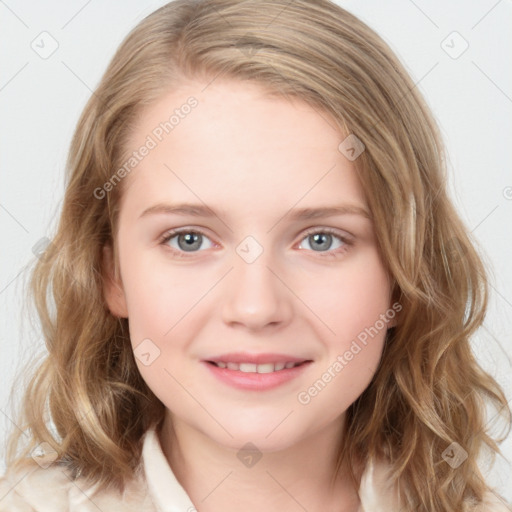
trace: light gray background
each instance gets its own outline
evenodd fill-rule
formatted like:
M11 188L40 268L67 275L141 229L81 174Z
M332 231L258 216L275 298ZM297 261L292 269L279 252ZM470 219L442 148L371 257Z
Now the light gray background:
M43 237L51 235L57 220L63 193L63 172L66 155L78 116L120 42L135 24L166 1L138 1L88 0L32 2L0 0L0 107L2 112L0 130L1 185L0 194L0 224L2 245L0 273L1 349L0 356L0 440L13 425L8 397L10 386L20 381L16 371L27 356L43 349L40 333L29 325L21 303L26 266L35 258L31 248ZM512 400L512 231L512 174L510 164L512 97L512 4L506 0L457 1L395 0L354 0L338 2L374 28L400 56L426 98L440 124L449 153L450 189L454 201L492 269L492 294L488 317L474 342L481 364L498 378ZM499 458L489 481L512 502L512 464ZM505 457L512 461L512 438L502 445ZM59 44L53 54L44 54Z

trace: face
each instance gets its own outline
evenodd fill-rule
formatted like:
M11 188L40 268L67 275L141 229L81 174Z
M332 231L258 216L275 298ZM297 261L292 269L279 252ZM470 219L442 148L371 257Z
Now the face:
M378 366L387 329L394 324L395 311L390 300L391 283L380 258L366 199L353 164L337 147L347 136L334 129L334 121L300 101L272 98L256 85L231 81L215 81L209 85L191 82L168 93L143 113L129 143L130 151L137 151L137 163L124 180L117 236L120 276L105 282L105 296L113 314L128 318L131 340L140 373L175 421L199 431L222 445L236 448L251 440L263 451L288 447L343 421L344 412L367 387ZM164 124L175 111L172 128ZM111 256L110 249L104 249L107 262Z

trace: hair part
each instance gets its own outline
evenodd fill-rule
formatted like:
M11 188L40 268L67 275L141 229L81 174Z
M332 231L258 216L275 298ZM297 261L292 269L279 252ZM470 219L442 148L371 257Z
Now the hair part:
M506 398L496 381L481 369L471 350L470 339L483 321L489 296L484 266L467 231L446 194L445 152L436 122L409 75L385 42L369 27L347 11L326 0L174 1L160 8L140 22L123 41L81 115L69 150L65 199L57 231L45 254L35 265L30 288L39 315L48 354L28 384L18 425L31 437L19 454L22 432L15 430L9 443L8 464L19 467L36 444L47 441L75 476L81 475L104 488L123 489L140 461L142 436L152 423L162 421L165 408L140 377L131 348L127 319L113 317L103 298L104 269L101 249L112 244L117 265L116 232L124 182L120 182L101 200L93 192L108 181L127 158L128 142L142 111L167 92L189 80L240 80L258 84L274 96L303 100L334 122L341 135L354 134L366 147L354 163L367 197L382 258L394 280L393 298L403 306L397 326L389 330L381 363L369 387L348 410L345 435L351 442L342 443L338 467L347 462L357 483L369 458L382 458L389 463L402 492L401 500L416 511L453 512L462 510L463 504L481 501L487 486L476 462L482 449L499 452L496 442L487 434L483 406L485 399L511 420ZM444 449L455 440L469 453L467 461L454 472L440 457Z

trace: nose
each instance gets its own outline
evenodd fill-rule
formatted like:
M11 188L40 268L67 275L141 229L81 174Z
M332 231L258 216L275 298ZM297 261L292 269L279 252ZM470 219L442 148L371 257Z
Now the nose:
M235 253L234 258L234 267L227 280L222 309L223 319L225 323L232 326L238 324L255 331L267 328L282 328L291 321L293 312L293 294L286 285L286 280L280 274L270 257L270 251L265 252L255 261L251 263L246 262Z

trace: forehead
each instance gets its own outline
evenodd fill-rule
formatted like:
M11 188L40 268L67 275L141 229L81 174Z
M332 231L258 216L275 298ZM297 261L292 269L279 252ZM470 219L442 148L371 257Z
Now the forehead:
M167 93L141 113L128 142L128 153L136 152L144 146L150 147L136 163L123 184L123 203L129 202L133 208L148 208L150 202L180 201L187 200L197 203L199 199L212 207L216 205L223 209L229 204L236 208L249 210L254 213L272 210L278 211L299 202L302 208L314 203L347 200L362 205L366 202L353 165L337 148L345 137L336 126L332 117L300 100L271 95L259 85L246 82L218 80L211 83L189 82Z

